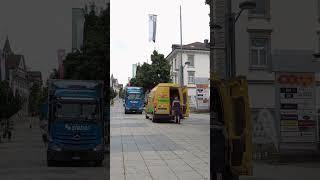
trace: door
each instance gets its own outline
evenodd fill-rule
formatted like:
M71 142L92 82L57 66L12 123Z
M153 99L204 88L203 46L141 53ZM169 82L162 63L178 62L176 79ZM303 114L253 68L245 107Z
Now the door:
M156 114L169 115L170 113L170 92L169 87L158 87L157 90L155 97L156 99L156 104L154 106L156 109Z
M183 116L185 117L189 117L190 108L189 105L188 93L188 89L187 87L183 87L182 89L182 93L183 99L182 97L183 103L182 101L183 107Z

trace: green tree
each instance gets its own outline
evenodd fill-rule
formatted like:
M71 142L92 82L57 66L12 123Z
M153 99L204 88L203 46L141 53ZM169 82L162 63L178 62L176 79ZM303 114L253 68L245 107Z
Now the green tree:
M156 51L155 50L151 56L152 66L152 77L156 85L160 83L166 83L170 82L170 64L165 58L163 54L160 54Z
M9 86L8 82L4 81L0 81L0 119L4 118L8 118L12 116L14 114L21 109L22 103L22 99L17 90L14 96L14 94L12 90Z
M81 51L71 52L73 53L68 53L64 62L65 74L65 78L68 79L96 80L104 80L107 84L109 77L108 71L109 67L109 53L110 55L109 44L110 40L109 35L109 18L110 16L109 5L98 14L96 11L96 7L93 2L90 6L90 10L86 12L85 16L84 31L83 38L84 36L83 45Z
M150 90L158 84L161 83L167 83L171 81L170 78L170 65L168 61L165 58L163 54L160 54L156 51L155 50L151 56L151 61L152 61L151 65L145 62L142 66L138 66L137 69L136 73L136 77L130 80L130 84L134 86L138 86L143 87L145 91Z
M68 53L64 62L64 78L67 79L94 80L103 80L105 84L105 93L106 101L110 101L110 93L111 93L109 85L110 78L109 74L110 64L110 48L109 46L110 42L110 38L109 34L110 30L110 7L109 2L106 7L99 12L97 12L97 8L95 4L91 3L88 11L88 7L86 4L85 11L85 18L83 40L83 45L80 51Z
M120 88L119 91L119 96L120 98L124 98L124 92L123 88Z
M31 88L30 90L29 101L29 112L34 113L39 113L39 109L41 101L42 96L41 87L38 83L34 83Z
M59 74L58 70L54 68L53 70L52 68L52 72L49 74L49 78L52 79L58 79L59 78Z

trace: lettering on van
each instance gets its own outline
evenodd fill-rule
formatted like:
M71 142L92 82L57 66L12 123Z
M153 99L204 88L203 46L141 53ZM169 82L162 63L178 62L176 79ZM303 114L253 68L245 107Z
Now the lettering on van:
M65 124L65 128L70 131L87 131L91 128L90 127L89 125L73 125Z

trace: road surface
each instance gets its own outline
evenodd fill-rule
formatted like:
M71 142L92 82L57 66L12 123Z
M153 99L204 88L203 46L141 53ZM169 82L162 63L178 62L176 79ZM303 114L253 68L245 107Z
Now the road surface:
M209 119L209 114L193 114L185 120L181 120L181 124L177 124L168 122L158 123L154 123L150 120L145 118L145 114L124 114L124 110L121 101L116 100L114 105L111 108L111 152L110 157L111 171L111 180L190 180L200 180L209 179L209 140L210 136Z
M29 117L15 121L15 129L12 141L8 143L5 139L0 145L0 180L87 180L91 179L102 180L107 180L109 176L108 172L109 168L104 163L104 167L91 167L87 164L80 165L78 164L67 167L47 167L46 162L46 150L44 145L42 142L39 126L39 122L37 118L32 118L33 126L30 130L29 125ZM76 166L78 167L71 167Z

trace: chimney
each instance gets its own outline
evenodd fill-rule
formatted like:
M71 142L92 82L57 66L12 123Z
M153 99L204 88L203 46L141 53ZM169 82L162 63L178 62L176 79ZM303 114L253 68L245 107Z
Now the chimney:
M176 44L173 44L172 47L172 51L173 51L181 46L178 45Z

